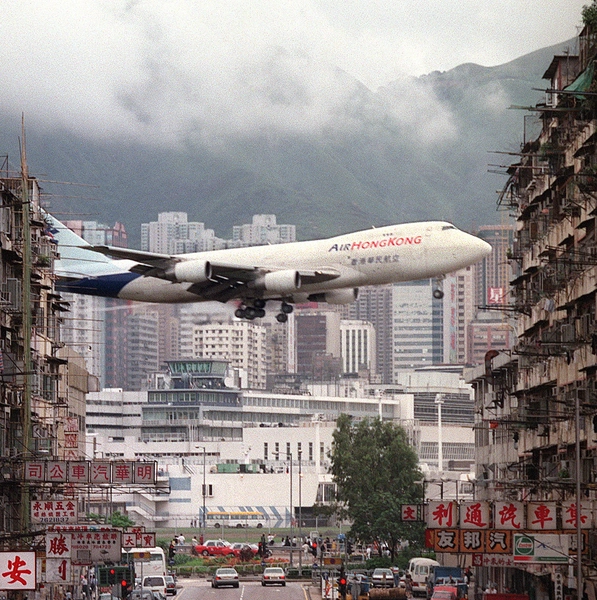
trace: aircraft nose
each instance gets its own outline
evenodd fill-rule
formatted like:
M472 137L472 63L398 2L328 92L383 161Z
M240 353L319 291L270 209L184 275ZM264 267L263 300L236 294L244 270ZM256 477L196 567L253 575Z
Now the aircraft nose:
M467 233L467 239L466 244L467 252L474 257L475 262L480 261L489 255L492 251L492 246L488 243L481 239L473 235Z
M484 258L489 255L492 251L492 247L489 243L479 238L475 237L476 246L477 246L479 254L480 254L480 258Z

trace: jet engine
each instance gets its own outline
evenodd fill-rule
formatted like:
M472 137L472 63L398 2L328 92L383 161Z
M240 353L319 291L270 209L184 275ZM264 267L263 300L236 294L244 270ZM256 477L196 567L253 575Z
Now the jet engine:
M297 291L301 286L301 277L299 272L295 270L283 270L279 271L275 271L264 274L256 283L256 287L260 288L267 291L282 294L287 294Z
M332 304L342 305L343 304L349 304L355 301L358 296L358 288L346 288L342 289L337 289L322 293L309 295L309 301L325 302Z
M171 281L176 282L201 283L209 280L212 275L212 269L209 261L195 260L189 260L176 263L166 271L165 278Z

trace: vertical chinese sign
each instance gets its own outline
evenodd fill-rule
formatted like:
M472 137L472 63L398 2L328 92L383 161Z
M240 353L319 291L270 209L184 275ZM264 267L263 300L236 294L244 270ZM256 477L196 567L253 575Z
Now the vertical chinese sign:
M46 535L46 581L49 583L70 583L72 577L71 571L72 539L70 533L54 532L48 532Z

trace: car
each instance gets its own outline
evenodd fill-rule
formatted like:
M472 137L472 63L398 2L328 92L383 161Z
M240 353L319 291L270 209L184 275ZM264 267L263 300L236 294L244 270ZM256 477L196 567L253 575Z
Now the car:
M233 549L230 543L224 540L218 539L220 540L208 540L203 544L199 544L194 547L194 553L205 556L239 556L240 550Z
M458 588L455 586L438 585L434 587L433 595L431 596L432 600L456 600L459 596L458 592Z
M211 586L213 588L217 588L225 586L239 587L239 579L238 572L233 568L226 567L228 568L220 568L216 570L212 579Z
M166 583L166 591L167 595L176 595L177 591L176 584L175 580L173 576L167 575L166 577L165 575Z
M114 596L110 593L102 593L98 595L98 600L118 600L116 596Z
M387 568L375 568L371 576L371 587L384 587L393 588L395 585L394 579L394 575L391 569Z
M132 591L129 595L129 600L165 600L165 597L159 592L155 592L148 588L140 588Z
M282 586L286 586L285 574L284 570L279 567L269 567L264 569L262 576L261 582L262 586L279 584Z
M231 547L235 552L237 556L248 559L254 556L258 553L258 545L237 542L232 544L231 543Z
M233 543L231 544L231 548L240 552L244 549L249 548L255 555L258 551L258 547L256 544L252 544L240 542L236 542L238 543Z

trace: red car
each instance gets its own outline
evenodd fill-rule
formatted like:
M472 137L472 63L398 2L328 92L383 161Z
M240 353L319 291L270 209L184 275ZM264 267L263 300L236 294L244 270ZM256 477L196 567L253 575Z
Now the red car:
M208 540L203 544L195 545L194 549L197 554L205 556L238 556L240 552L232 547L229 542L222 540Z

